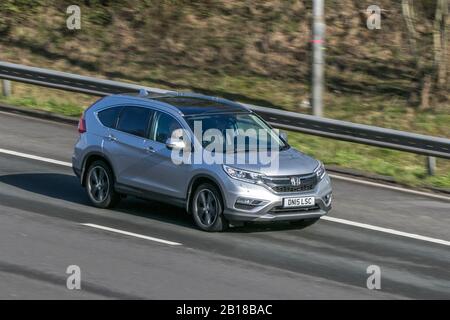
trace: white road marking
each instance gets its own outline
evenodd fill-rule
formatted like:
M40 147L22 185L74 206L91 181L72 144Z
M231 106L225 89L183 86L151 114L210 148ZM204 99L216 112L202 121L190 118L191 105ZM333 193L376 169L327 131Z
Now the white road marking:
M392 229L374 226L367 224L352 221L343 219L326 216L322 216L321 219L324 220L349 225L367 229L396 235L410 238L430 242L450 246L450 241L443 240L424 236L419 235L405 232L399 231Z
M180 243L174 242L162 239L147 236L130 232L125 231L94 224L86 223L82 223L81 225L112 232L134 237L148 240L165 244L176 246L183 245Z
M448 241L432 238L381 227L374 226L367 224L327 216L323 216L321 219L325 220L359 227L397 235L406 237L450 246L450 242ZM335 175L329 175L334 178L359 183L379 187L425 196L436 198L449 201L450 197L436 195L428 193L391 186L356 179ZM0 148L0 153L2 153L16 156L45 162L71 167L71 163L61 161L52 159L19 152L3 149ZM148 237L143 235L135 234L111 228L90 224L83 224L92 227L111 231L141 238L173 245L181 245L181 244L160 239Z
M380 183L378 183L362 180L357 179L333 174L329 174L330 177L336 179L346 181L378 187L413 194L429 197L439 199L450 201L450 197L444 195L440 195L419 191L405 188L388 185Z
M38 156L19 152L14 151L0 148L0 153L16 156L24 158L36 160L40 161L59 165L68 167L72 167L72 164L68 162L61 161L43 157Z

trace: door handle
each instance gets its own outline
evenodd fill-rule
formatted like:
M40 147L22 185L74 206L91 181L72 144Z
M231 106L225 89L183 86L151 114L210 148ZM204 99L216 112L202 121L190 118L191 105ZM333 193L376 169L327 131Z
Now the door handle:
M151 146L149 146L144 149L148 152L153 153L155 152L155 149Z
M109 134L108 137L109 140L112 141L117 141L118 139L114 136L111 134Z

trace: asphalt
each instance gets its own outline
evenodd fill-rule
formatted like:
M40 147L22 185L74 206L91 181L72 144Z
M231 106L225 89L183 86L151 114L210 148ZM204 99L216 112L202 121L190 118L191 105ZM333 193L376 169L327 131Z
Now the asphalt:
M234 228L224 233L207 233L197 230L189 217L182 210L162 204L127 197L115 210L100 210L92 207L70 168L45 162L0 153L0 299L199 299L450 299L450 246L325 220L303 229L295 228L283 224ZM450 202L362 184L333 179L334 207L329 216L395 230L450 241ZM74 126L0 112L0 148L69 162L77 134ZM85 223L93 224L180 243L174 246L89 227ZM71 264L81 268L81 290L68 290L66 269ZM381 271L381 290L369 290L366 286L369 265L378 265Z

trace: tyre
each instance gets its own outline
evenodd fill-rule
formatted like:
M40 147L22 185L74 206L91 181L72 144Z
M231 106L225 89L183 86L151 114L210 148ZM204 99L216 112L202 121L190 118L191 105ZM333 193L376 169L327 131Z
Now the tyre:
M299 221L294 221L290 222L290 224L296 227L299 227L304 228L312 225L317 222L320 218L306 218L308 219L297 220Z
M112 171L110 167L103 161L94 161L89 167L87 172L86 181L86 189L89 197L94 206L101 208L108 208L112 207L116 205L120 199L120 195L115 192L114 187L114 176Z
M229 226L228 222L223 215L222 197L218 189L213 185L209 183L203 183L195 191L191 203L191 210L194 221L201 230L212 232L218 232L226 230Z

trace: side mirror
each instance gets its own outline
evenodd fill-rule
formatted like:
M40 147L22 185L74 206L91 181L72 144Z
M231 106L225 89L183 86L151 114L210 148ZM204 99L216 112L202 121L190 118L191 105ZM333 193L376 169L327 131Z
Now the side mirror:
M166 146L168 149L181 150L186 148L186 143L183 141L179 139L176 139L170 138L166 140Z
M279 135L282 140L284 140L287 144L288 140L288 136L286 132L284 131L279 131Z

